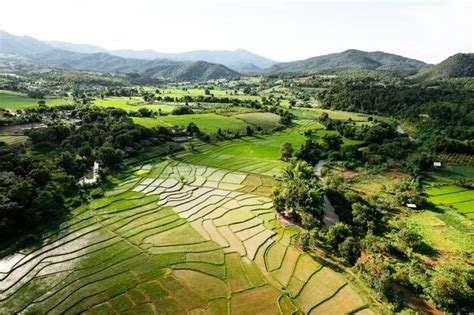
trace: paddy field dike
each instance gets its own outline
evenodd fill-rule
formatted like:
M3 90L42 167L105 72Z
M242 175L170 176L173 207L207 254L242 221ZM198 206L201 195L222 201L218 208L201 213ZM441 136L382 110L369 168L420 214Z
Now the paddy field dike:
M118 314L346 314L371 314L368 303L342 275L315 261L312 257L293 246L293 239L300 229L294 226L282 227L278 221L269 195L275 180L266 165L255 165L254 172L246 171L236 165L226 169L183 162L189 157L179 160L168 159L138 166L128 171L128 176L102 197L76 208L69 219L62 224L57 232L44 236L42 246L7 257L0 263L0 313L49 314Z

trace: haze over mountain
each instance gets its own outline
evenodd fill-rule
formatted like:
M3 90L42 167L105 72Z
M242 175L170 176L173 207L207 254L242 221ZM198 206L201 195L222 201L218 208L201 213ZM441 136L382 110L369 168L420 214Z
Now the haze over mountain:
M241 74L220 64L215 64L203 61L190 61L186 62L174 61L167 59L160 59L150 60L144 59L126 58L115 56L105 52L88 53L71 51L71 49L86 51L97 50L94 46L86 45L80 45L56 42L52 44L40 41L28 36L15 36L0 30L0 54L9 56L22 57L32 64L49 68L51 67L60 69L81 70L112 73L135 73L145 78L160 79L191 80L203 80L236 77ZM64 49L58 49L59 46Z
M109 53L115 55L127 58L154 59L160 59L164 58L179 61L195 61L200 60L224 65L236 71L244 73L255 73L276 63L275 61L266 58L243 49L233 50L235 51L223 50L198 50L180 53L162 53L151 50L144 50L140 51L136 50L119 50L109 51Z
M449 57L445 60L438 64L428 69L422 71L417 74L412 78L426 80L447 78L468 77L474 77L474 53L460 53Z
M224 65L238 72L250 74L257 73L263 69L273 65L277 62L243 49L231 50L197 50L179 53L163 53L148 49L146 50L135 50L131 49L119 50L110 50L94 45L70 43L62 41L42 41L36 40L36 44L44 44L39 51L51 50L51 48L73 52L86 53L106 53L124 58L145 59L149 60L162 59L168 59L176 61L204 61ZM18 39L19 36L15 36L5 32L1 31L0 36L3 36L10 41L35 40L34 38L23 36ZM26 48L22 53L28 53Z
M473 76L474 69L473 54L458 54L450 57L438 65L433 66L421 61L393 54L378 51L372 52L350 49L339 53L335 53L292 62L278 63L266 58L242 49L233 51L219 50L199 50L182 53L161 53L151 50L131 50L109 51L98 46L83 44L75 44L64 42L44 42L28 36L16 36L0 30L0 53L4 57L20 57L25 61L38 66L65 69L127 74L134 73L145 78L183 80L203 80L236 77L241 73L250 74L308 73L326 70L361 69L390 71L405 75L414 75L413 78L422 79L434 79L446 77L460 77Z
M430 65L418 60L408 58L401 56L378 51L374 52L367 52L353 49L349 49L340 53L336 53L314 57L307 59L298 61L276 64L264 71L269 74L286 73L297 73L312 72L324 70L351 69L364 69L389 71L413 74L421 70L430 66Z

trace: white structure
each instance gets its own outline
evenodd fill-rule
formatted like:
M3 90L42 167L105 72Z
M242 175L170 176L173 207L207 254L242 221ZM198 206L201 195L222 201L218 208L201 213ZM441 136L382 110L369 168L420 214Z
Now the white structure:
M406 205L408 208L417 209L417 205L412 203L406 203Z
M99 163L95 161L93 166L92 171L93 175L92 178L86 178L85 176L80 179L79 183L81 186L88 185L96 184L99 178Z
M433 162L433 166L436 167L441 167L442 165L442 163L440 162Z

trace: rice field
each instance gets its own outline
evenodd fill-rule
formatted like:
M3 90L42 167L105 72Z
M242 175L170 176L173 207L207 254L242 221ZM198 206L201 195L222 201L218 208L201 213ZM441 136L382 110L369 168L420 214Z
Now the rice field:
M109 97L102 99L95 99L92 104L103 107L113 107L125 110L126 111L136 111L141 108L146 108L152 111L157 112L161 111L164 112L171 112L175 107L176 109L177 104L169 104L165 103L161 104L143 104L143 97Z
M209 113L207 114L172 115L162 116L151 118L140 118L134 117L133 120L136 123L150 128L160 126L169 127L173 126L182 127L187 127L192 122L198 126L200 130L206 133L212 134L216 133L217 129L233 131L239 131L244 132L247 125L245 122L236 118Z
M193 89L185 89L185 90L177 88L168 88L164 89L160 89L160 94L155 95L164 97L167 96L174 97L178 97L180 98L186 96L205 96L205 89L191 88ZM209 92L216 97L226 97L239 99L244 100L260 100L260 96L248 95L244 94L242 91L238 91L236 94L234 90L210 89Z
M21 134L0 134L0 142L4 142L8 144L10 144L23 143L27 141L28 137Z
M431 182L427 182L425 186L425 192L428 196L428 201L438 206L442 206L454 208L471 219L474 219L474 190L438 181L433 181Z
M0 91L0 108L15 110L31 108L37 106L40 99L29 98L26 94L16 92L6 91ZM53 106L64 105L70 103L70 99L66 98L46 98L45 101L47 106Z
M70 219L61 225L56 232L44 236L40 247L17 253L0 260L0 313L105 314L146 314L150 313L169 314L287 314L298 313L321 314L345 314L365 307L366 303L343 276L317 262L291 245L293 237L298 231L296 227L282 228L276 219L269 195L253 193L265 184L264 175L258 184L245 172L188 164L171 159L131 169L128 177L102 197L75 209Z
M240 119L244 121L253 126L261 128L265 130L272 130L276 128L281 127L280 121L281 117L276 114L264 112L259 112L255 113L247 113L233 116Z
M279 176L281 169L287 164L279 160L281 144L285 142L291 143L296 152L305 141L304 130L316 130L314 133L320 143L323 134L335 132L331 131L323 130L320 124L312 120L297 120L293 126L282 131L271 134L264 137L258 136L241 138L205 146L198 148L193 152L184 153L177 158L188 163L241 171L271 176ZM345 145L359 143L356 141L344 138Z

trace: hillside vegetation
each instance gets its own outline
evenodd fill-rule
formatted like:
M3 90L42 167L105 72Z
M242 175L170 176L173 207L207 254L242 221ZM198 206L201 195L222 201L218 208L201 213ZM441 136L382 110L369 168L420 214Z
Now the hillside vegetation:
M313 72L332 69L362 69L379 70L408 73L414 73L429 66L429 65L421 61L383 52L368 52L352 49L343 52L314 57L305 60L276 64L265 71L269 74L286 73L296 73Z
M413 78L418 79L431 80L438 79L455 78L470 77L474 77L474 53L468 53L466 54L460 53L452 56L428 69L425 70L414 76Z

